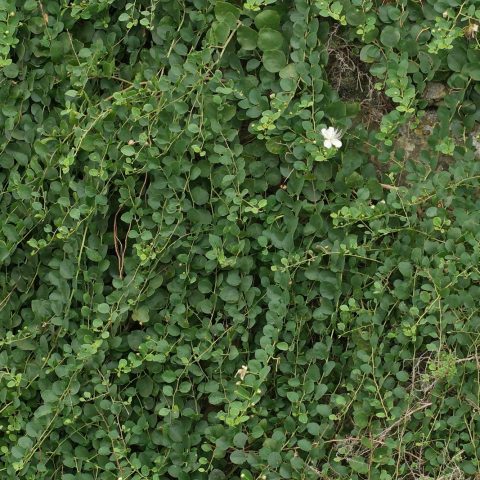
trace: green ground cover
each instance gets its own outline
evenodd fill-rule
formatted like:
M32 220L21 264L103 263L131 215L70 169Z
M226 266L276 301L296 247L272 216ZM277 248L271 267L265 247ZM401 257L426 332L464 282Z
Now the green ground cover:
M7 480L196 480L359 479L460 480L480 476L480 161L480 94L479 1L459 0L135 0L0 0L0 437L0 478Z

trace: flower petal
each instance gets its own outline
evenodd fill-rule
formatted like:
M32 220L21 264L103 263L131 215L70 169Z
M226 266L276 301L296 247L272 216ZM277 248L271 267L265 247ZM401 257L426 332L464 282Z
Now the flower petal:
M342 146L342 142L337 138L333 139L332 140L331 142L335 147L340 148Z
M331 148L332 146L332 142L328 139L327 138L324 142L324 147L327 148Z
M328 134L327 133L327 129L321 129L321 133L325 138Z

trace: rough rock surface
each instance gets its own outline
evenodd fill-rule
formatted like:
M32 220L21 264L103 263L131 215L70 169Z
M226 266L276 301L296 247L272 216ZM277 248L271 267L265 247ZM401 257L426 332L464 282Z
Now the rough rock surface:
M436 82L431 82L427 84L427 85L422 95L423 99L427 101L429 105L436 105L443 100L443 99L448 93L448 89L446 85L442 83Z

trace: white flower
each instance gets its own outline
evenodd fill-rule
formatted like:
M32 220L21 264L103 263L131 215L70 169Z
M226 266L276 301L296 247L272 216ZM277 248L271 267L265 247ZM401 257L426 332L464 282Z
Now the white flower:
M248 372L248 367L244 365L242 365L242 366L237 372L235 375L235 377L238 376L243 381L245 377Z
M332 148L332 146L339 148L343 145L340 139L341 137L341 132L332 127L327 128L329 129L322 129L321 132L325 140L324 139L324 144L325 148Z

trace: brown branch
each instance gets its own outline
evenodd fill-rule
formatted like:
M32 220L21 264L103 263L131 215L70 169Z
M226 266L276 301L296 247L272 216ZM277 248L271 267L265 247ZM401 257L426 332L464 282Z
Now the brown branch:
M393 191L398 190L398 187L396 186L391 185L387 184L380 183L381 187L387 190L389 190Z
M475 356L466 357L468 358L458 359L457 358L456 363L461 363L468 362L474 360L478 363L480 362L480 356L474 355Z
M144 181L140 191L139 196L141 198L143 194L147 181L148 177L148 175L149 174L145 173Z
M398 426L409 418L415 413L424 409L432 405L432 402L426 402L411 410L406 412L406 414L384 430L378 437L383 439L389 432Z
M114 220L114 233L113 231L114 239L114 244L115 252L117 257L119 274L120 279L123 279L124 250L121 242L118 237L117 218L118 215L121 210L120 206L115 215Z
M49 18L48 13L46 13L43 5L41 1L39 0L39 7L41 11L42 19L45 26L46 27L48 28L48 22Z

